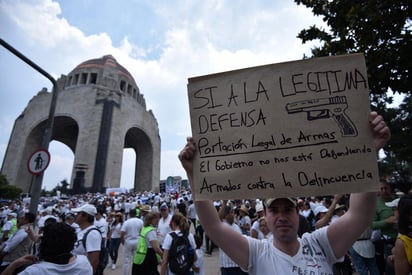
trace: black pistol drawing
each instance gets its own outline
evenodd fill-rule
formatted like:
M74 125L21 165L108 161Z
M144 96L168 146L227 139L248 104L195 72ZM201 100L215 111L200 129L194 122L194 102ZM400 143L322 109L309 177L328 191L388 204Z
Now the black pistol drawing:
M336 96L334 97L304 100L294 102L286 104L286 110L289 114L293 114L301 112L306 112L308 121L333 117L340 129L342 137L352 137L357 136L358 132L355 126L345 112L348 107L346 96Z

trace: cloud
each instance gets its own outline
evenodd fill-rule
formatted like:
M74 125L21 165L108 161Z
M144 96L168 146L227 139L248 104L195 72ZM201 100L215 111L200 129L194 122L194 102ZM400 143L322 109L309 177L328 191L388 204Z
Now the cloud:
M51 0L33 0L29 1L3 0L0 4L0 18L3 28L8 28L4 39L17 42L23 51L28 52L57 78L62 74L67 74L83 61L111 54L132 74L145 97L148 109L152 109L159 124L162 143L161 179L171 175L185 176L176 157L187 136L191 135L189 111L186 86L188 77L289 60L300 59L304 53L308 53L311 45L302 45L295 35L303 28L315 23L322 24L321 20L312 16L311 12L302 6L283 1L243 1L237 2L220 0L210 1L152 1L142 2L139 7L151 8L149 14L155 18L134 18L132 12L125 12L122 22L132 22L128 29L116 29L119 33L111 33L107 30L94 31L87 35L85 30L76 27L76 22L69 21L59 3ZM58 182L64 178L70 178L70 170L67 162L72 156L61 153L59 148L54 154L63 158L54 157L48 175L55 178L50 182ZM144 21L152 22L148 36L157 38L143 43L136 38L140 34L133 34L134 25ZM114 14L126 9L121 2L116 2L112 10L106 12ZM132 180L122 174L122 184ZM0 150L6 146L7 141L1 140ZM123 161L123 168L129 165L129 161ZM113 37L122 37L117 41L112 41ZM3 127L4 114L0 113ZM55 169L53 161L59 161ZM65 166L64 170L55 170ZM42 87L34 87L35 91ZM83 12L80 7L77 12Z

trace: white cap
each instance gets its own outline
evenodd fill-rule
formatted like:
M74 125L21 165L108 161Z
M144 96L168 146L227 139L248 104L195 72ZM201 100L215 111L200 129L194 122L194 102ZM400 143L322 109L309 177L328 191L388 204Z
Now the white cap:
M10 212L6 215L11 216L15 218L17 217L17 214L13 212Z
M317 206L314 210L314 214L316 218L319 213L324 213L328 212L328 208L324 207L326 206L321 205Z
M80 212L84 212L90 215L95 216L97 214L97 210L95 206L90 204L85 204L80 207L71 209L71 211L76 213Z
M264 211L262 210L264 210L263 205L262 203L260 203L256 204L256 208L255 206L256 212Z
M390 202L386 202L385 205L388 207L393 208L397 208L398 206L398 205L400 198L397 198Z

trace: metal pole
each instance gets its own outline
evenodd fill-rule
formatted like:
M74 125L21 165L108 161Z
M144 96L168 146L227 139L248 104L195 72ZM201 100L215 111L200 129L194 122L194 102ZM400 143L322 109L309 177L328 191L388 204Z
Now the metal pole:
M54 122L54 116L56 107L58 92L58 88L57 81L48 73L36 64L14 48L2 39L0 37L0 44L19 58L36 70L51 81L53 85L51 105L50 104L49 114L44 131L41 144L41 148L48 150L50 141L51 141ZM29 211L37 215L37 208L39 203L44 171L43 172L35 176L35 182L31 193L31 197Z

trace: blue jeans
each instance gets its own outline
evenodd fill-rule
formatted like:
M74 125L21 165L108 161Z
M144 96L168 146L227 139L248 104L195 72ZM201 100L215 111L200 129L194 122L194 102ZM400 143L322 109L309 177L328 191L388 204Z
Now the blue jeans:
M224 275L246 275L249 273L244 272L239 268L241 267L235 267L225 268L221 267L220 270L221 268L221 274Z
M392 255L392 249L394 246L394 241L387 241L384 246L384 250L385 266L385 275L395 275L394 269L389 263L388 265L388 261L387 261L389 256Z
M109 244L109 251L110 257L115 265L116 261L117 262L119 246L120 246L120 242L121 242L120 238L111 238Z
M356 270L359 274L360 275L378 275L380 274L376 261L375 257L371 258L367 258L363 257L356 252L353 248L350 248L349 252L352 258L352 262Z

